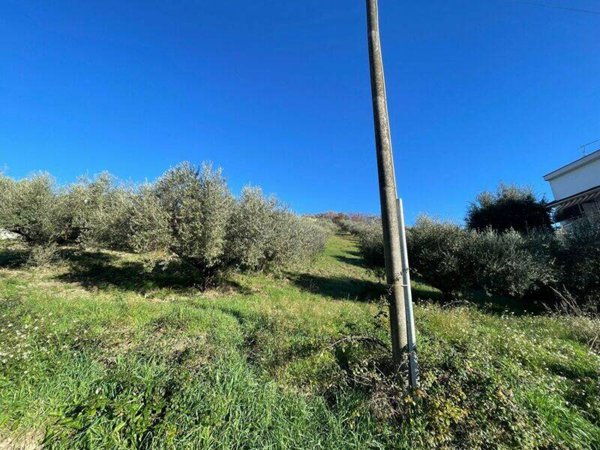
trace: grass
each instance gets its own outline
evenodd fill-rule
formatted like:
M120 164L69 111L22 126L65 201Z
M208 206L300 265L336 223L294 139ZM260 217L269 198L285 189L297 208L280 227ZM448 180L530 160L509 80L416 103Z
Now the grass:
M364 266L353 241L341 235L330 238L325 254L308 269L291 272L280 277L232 274L220 290L200 292L193 275L174 264L153 270L138 256L109 252L90 254L67 251L63 263L48 269L28 269L16 248L3 250L0 259L0 448L273 448L337 449L344 448L600 448L600 359L598 353L599 320L514 313L510 309L492 311L476 296L473 304L441 307L434 301L440 294L428 286L415 284L414 295L422 299L416 306L422 387L410 395L401 379L389 371L388 351L359 340L336 341L348 336L368 336L387 343L387 320L379 300L384 288Z

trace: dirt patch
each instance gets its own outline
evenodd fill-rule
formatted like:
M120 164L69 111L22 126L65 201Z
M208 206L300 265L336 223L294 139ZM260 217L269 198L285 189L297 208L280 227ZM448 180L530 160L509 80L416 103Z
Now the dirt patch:
M34 430L8 437L0 436L0 450L32 450L41 449L44 436L43 432L38 430Z

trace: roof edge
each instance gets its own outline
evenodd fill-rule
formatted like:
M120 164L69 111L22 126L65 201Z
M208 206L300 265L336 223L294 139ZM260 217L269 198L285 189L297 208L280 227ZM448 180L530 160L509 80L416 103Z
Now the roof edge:
M555 200L547 204L548 207L553 208L562 203L565 203L575 199L578 197L583 197L596 191L600 191L600 185L596 186L586 190L569 196L559 200Z
M574 170L588 163L600 158L600 149L595 151L559 168L549 173L543 177L545 181L551 181L551 180Z

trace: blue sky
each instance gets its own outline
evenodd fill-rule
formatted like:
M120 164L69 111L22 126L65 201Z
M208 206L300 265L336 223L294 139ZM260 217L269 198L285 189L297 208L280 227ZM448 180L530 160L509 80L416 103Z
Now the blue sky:
M379 211L363 0L269 0L212 2L197 0L147 1L74 1L2 0L0 10L0 165L10 176L21 177L38 170L50 171L63 183L105 170L131 180L153 179L177 162L209 160L222 167L235 193L245 184L260 185L301 213L334 210L374 213ZM542 175L580 156L579 145L600 138L600 2L596 0L513 1L509 0L380 0L381 27L399 190L405 201L409 223L421 212L458 221L463 219L467 204L480 191L495 188L500 181L530 185L541 194L551 195Z

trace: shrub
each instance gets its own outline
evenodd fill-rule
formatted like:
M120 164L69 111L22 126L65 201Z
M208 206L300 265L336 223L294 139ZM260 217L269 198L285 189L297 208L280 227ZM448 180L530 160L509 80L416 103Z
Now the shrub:
M488 294L505 295L520 298L541 287L549 285L555 278L548 240L551 235L539 233L535 235L526 236L511 230L504 233L498 233L489 229L487 231L479 232L472 231L468 233L468 238L463 250L463 273L470 277L472 285L485 290Z
M379 276L383 276L383 270L385 267L384 246L383 241L383 234L381 222L373 222L369 224L362 224L356 228L356 233L358 240L359 251L368 267L375 271ZM351 223L356 224L356 222Z
M363 230L368 230L373 227L377 226L381 227L381 221L379 217L354 214L345 219L340 219L335 222L338 226L341 231L344 232L356 235L360 234Z
M187 162L170 170L157 182L155 191L161 206L167 214L170 231L170 249L182 259L194 266L206 276L213 275L224 265L227 230L227 224L232 212L233 199L220 170L213 171L211 165L204 165L199 170Z
M55 243L49 243L51 244L36 245L32 247L31 251L28 256L27 265L34 267L46 267L60 260L59 253L59 246Z
M318 224L318 226L324 230L328 236L335 234L340 231L340 227L332 220L326 217L307 215L305 219L309 220L313 223Z
M437 221L424 217L419 218L415 226L407 230L410 263L414 273L424 281L441 290L445 298L455 297L468 289L481 289L490 294L523 298L542 292L545 300L552 300L553 296L559 300L567 298L577 302L584 311L600 312L600 215L576 221L557 233L545 226L535 229L521 228L521 232L505 226L503 231L496 231L489 227L482 230L466 230L457 225ZM370 268L381 270L385 264L381 226L379 222L357 221L342 217L338 224L342 230L357 235L361 255ZM480 196L480 205L489 205L507 200L529 201L534 198L530 191L507 187L502 187L497 195L487 194Z
M466 218L467 228L474 230L482 231L488 228L501 232L513 229L519 232L533 231L537 229L546 230L551 230L552 223L549 210L544 199L538 200L531 189L501 184L496 193L484 192L478 195L476 201L470 205Z
M469 234L459 226L448 222L443 222L422 216L409 231L407 237L410 262L412 270L424 281L441 290L445 299L457 297L471 282L470 277L464 271L464 250L469 238Z
M343 231L352 232L344 229L349 225L354 225L367 224L379 220L377 216L370 215L359 213L352 213L348 214L344 213L329 211L331 212L322 213L311 216L318 219L323 219L328 221L336 225Z
M511 230L501 233L490 230L480 232L466 230L455 224L433 220L426 217L420 217L412 228L407 229L409 259L413 272L424 281L441 290L446 299L456 297L468 288L483 289L489 294L523 297L541 288L548 288L557 278L553 249L556 243L552 232L542 231L521 234ZM363 224L357 233L361 255L370 268L381 270L385 265L381 225L374 223L368 226Z
M600 215L580 219L558 233L556 252L560 273L560 281L557 291L565 290L587 309L596 312L600 312Z
M68 204L75 212L73 229L78 241L83 245L116 250L143 252L159 250L168 248L170 240L168 216L159 199L152 184L146 184L139 187L124 185L108 173L104 173L91 180L84 177L69 188L66 195Z
M359 252L368 268L372 270L378 277L384 277L385 259L384 255L383 234L381 220L377 217L361 215L352 215L337 221L338 228L343 232L352 234L357 237Z
M349 215L344 213L331 211L327 211L329 212L315 214L315 215L312 216L319 219L324 219L333 222L334 224L338 224L343 221L348 220L349 220Z
M500 234L490 229L482 232L464 230L457 225L420 218L414 227L409 230L409 256L413 270L425 281L441 290L446 298L455 297L467 289L483 289L489 294L510 296L520 298L554 282L556 277L551 249L553 240L552 233L541 232L524 235L512 230Z
M291 264L301 264L305 262L313 260L316 256L324 251L327 240L331 233L331 229L312 219L307 217L298 216L294 214L289 213L287 214L293 218L292 222L296 225L296 231L291 235L296 237L296 257L291 260Z
M352 234L358 236L360 232L370 227L368 223L363 222L355 221L349 219L340 220L336 222L339 228L342 232Z

